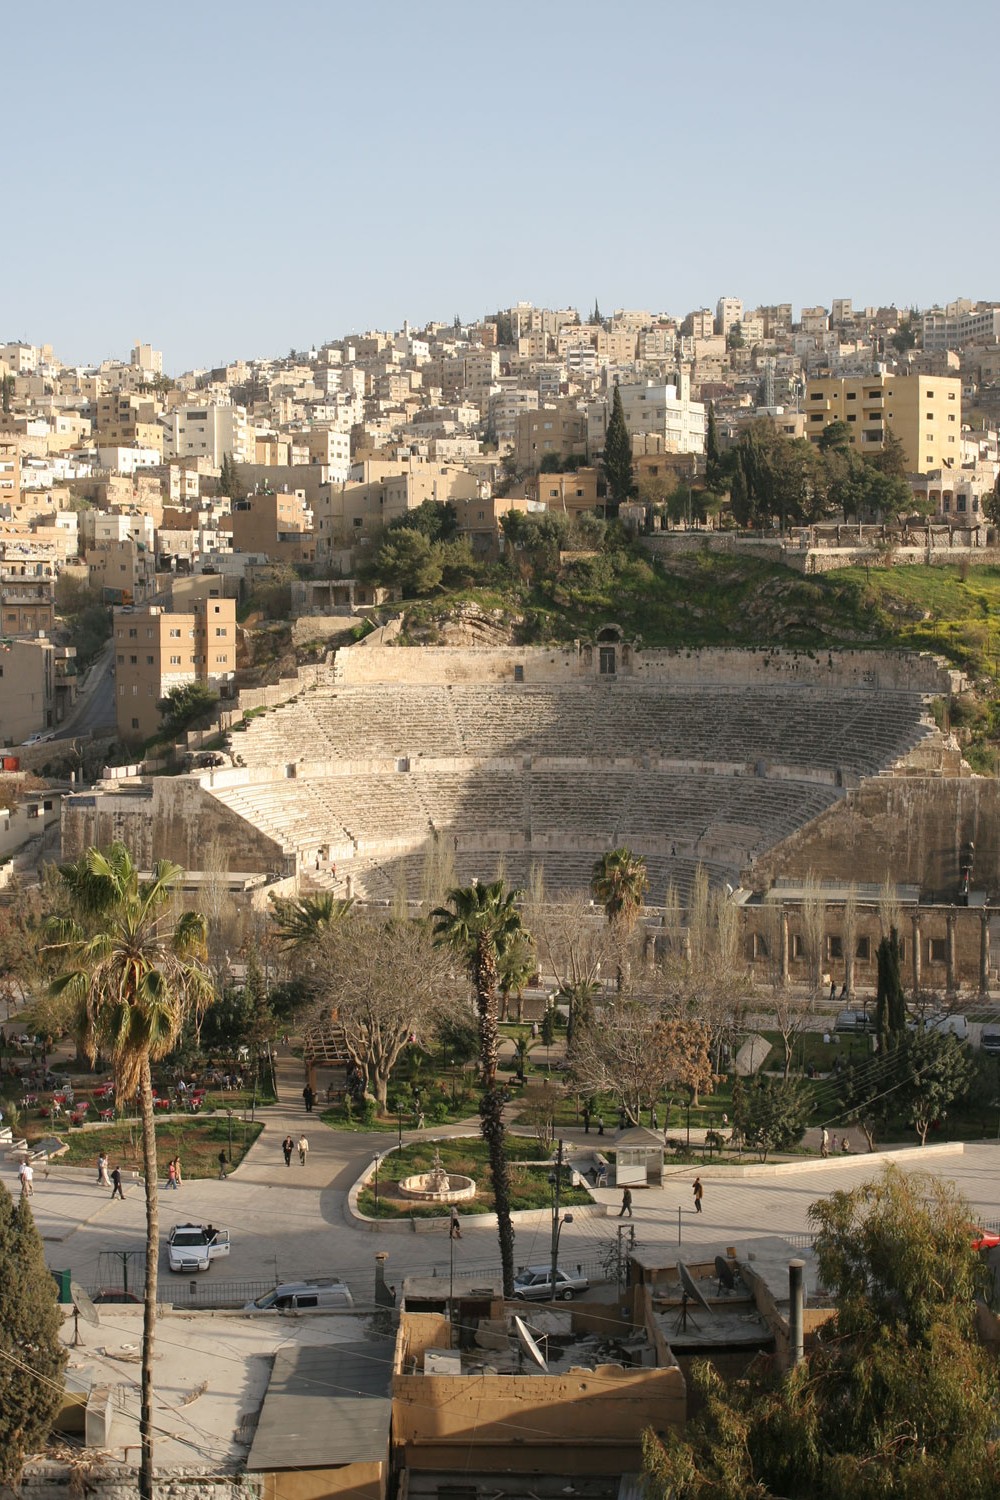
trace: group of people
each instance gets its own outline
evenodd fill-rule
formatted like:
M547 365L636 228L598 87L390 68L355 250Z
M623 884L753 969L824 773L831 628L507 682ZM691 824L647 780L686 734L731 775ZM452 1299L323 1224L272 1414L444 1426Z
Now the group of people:
M286 1166L290 1166L293 1152L297 1149L301 1166L305 1166L309 1150L309 1142L303 1131L297 1143L289 1133L282 1141L282 1150Z
M822 1158L827 1158L832 1154L847 1154L851 1153L851 1146L846 1134L839 1141L836 1133L830 1134L825 1125L821 1132L820 1154Z
M699 1214L703 1212L702 1202L703 1204L704 1189L700 1177L696 1177L692 1185L694 1211ZM633 1218L633 1198L631 1189L626 1186L623 1190L621 1206L618 1217L627 1216Z
M97 1162L97 1185L112 1187L112 1199L117 1197L124 1199L121 1168L117 1165L109 1171L109 1161L106 1151L99 1151Z

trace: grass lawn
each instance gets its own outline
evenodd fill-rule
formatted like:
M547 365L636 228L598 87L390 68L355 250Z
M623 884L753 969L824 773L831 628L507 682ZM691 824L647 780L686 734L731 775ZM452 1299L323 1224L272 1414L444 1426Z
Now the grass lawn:
M446 1217L450 1210L445 1204L423 1204L394 1195L394 1186L402 1178L429 1171L438 1149L446 1171L471 1176L479 1189L476 1198L457 1204L460 1215L473 1215L492 1212L493 1200L487 1154L485 1143L475 1138L463 1138L451 1141L415 1143L391 1154L380 1164L378 1205L376 1210L374 1190L369 1186L359 1196L359 1210L370 1217L394 1218L419 1217ZM550 1167L546 1165L531 1166L526 1164L539 1161L542 1149L534 1138L508 1136L507 1144L511 1173L511 1206L513 1210L547 1208L551 1205ZM568 1169L564 1168L564 1183L559 1197L562 1207L589 1204L592 1200L586 1190L570 1187Z
M219 1170L218 1154L221 1148L229 1146L229 1127L226 1117L200 1117L188 1121L157 1121L157 1157L160 1177L164 1176L169 1159L180 1155L183 1178L216 1178ZM57 1132L68 1145L68 1150L56 1159L63 1164L96 1166L97 1155L102 1149L108 1153L110 1166L118 1165L131 1170L142 1170L141 1128L137 1120L120 1121L90 1129ZM232 1167L236 1166L264 1128L260 1122L245 1122L234 1117L232 1124ZM40 1126L31 1130L36 1140L44 1133Z

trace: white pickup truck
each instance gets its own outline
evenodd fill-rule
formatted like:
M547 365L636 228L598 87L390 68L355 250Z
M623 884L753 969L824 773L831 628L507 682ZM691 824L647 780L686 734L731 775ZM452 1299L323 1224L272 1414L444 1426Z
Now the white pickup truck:
M170 1271L181 1273L207 1271L214 1260L230 1256L230 1231L192 1223L172 1226L168 1236L168 1262Z

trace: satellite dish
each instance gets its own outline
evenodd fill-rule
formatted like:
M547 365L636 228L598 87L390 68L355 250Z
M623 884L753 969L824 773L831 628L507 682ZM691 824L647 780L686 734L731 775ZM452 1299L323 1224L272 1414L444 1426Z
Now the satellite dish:
M709 1313L713 1313L712 1307L706 1300L697 1283L691 1275L685 1263L677 1261L677 1269L682 1291L682 1298L685 1296L696 1301Z
M719 1290L720 1294L724 1287L728 1291L733 1291L735 1287L735 1276L732 1268L724 1256L717 1255L714 1262L716 1274L718 1278Z
M547 1363L532 1334L519 1316L514 1315L514 1325L518 1341L522 1350L543 1373L548 1373Z
M80 1344L79 1327L80 1316L91 1326L99 1326L100 1318L97 1310L87 1291L75 1280L71 1280L70 1287L74 1319L74 1334L72 1346L76 1347Z

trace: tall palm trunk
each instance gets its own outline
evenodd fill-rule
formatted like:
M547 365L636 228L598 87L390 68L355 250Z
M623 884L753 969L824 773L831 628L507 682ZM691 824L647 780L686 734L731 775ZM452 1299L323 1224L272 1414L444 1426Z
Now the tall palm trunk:
M505 1147L505 1131L502 1115L504 1100L496 1079L499 1041L496 999L497 962L493 944L487 933L478 936L475 969L476 995L480 1034L480 1054L483 1078L483 1092L480 1104L481 1131L488 1149L498 1227L504 1297L513 1297L514 1257L514 1233L511 1219L509 1171Z
M153 1500L154 1485L153 1464L153 1367L157 1296L158 1250L158 1185L155 1124L149 1053L143 1057L140 1075L140 1091L146 1214L146 1259L141 1376L140 1451L139 1492L140 1500Z

